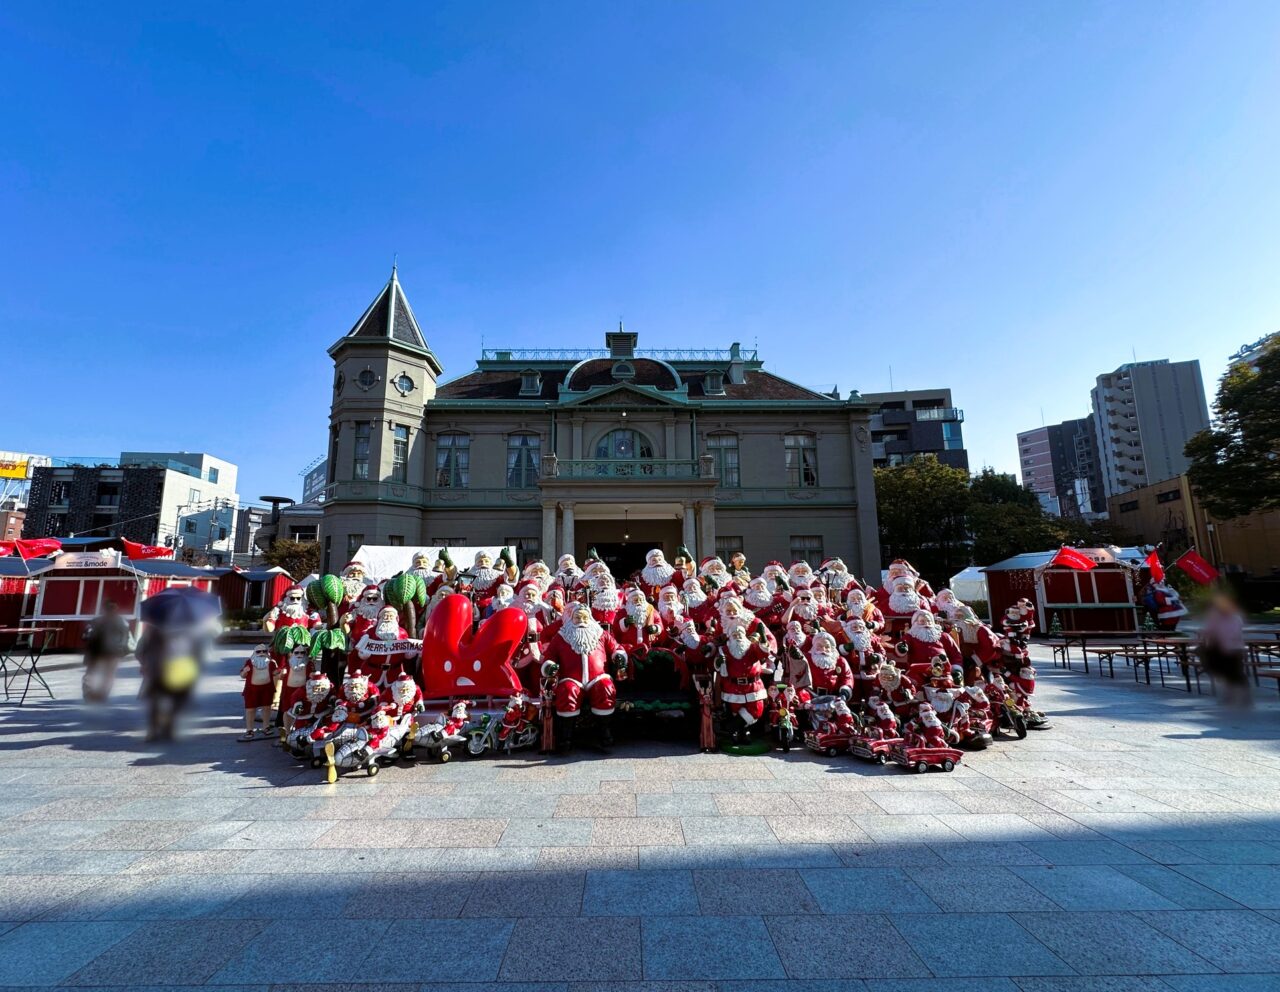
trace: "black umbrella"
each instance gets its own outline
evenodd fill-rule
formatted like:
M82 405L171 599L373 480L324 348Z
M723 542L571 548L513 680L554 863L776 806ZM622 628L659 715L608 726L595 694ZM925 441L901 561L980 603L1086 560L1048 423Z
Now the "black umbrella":
M221 615L221 602L217 596L191 587L177 587L165 590L144 600L140 608L140 619L148 625L166 628L195 627Z

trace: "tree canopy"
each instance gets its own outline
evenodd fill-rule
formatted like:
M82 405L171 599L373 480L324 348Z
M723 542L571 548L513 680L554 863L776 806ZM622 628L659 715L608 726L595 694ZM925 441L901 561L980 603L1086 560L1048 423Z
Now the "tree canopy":
M1226 519L1280 506L1280 335L1273 335L1254 362L1232 365L1220 380L1214 406L1215 424L1189 439L1184 452L1190 460L1188 477L1203 505L1215 516Z
M311 573L318 571L320 562L320 545L315 542L301 542L284 539L278 539L263 553L263 557L269 566L283 568L296 580L301 580Z

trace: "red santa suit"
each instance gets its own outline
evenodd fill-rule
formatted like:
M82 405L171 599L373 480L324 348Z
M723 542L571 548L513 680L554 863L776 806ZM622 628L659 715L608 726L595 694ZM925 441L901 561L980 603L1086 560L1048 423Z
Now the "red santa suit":
M941 628L932 623L932 614L922 610L913 617L911 625L904 631L897 651L901 657L905 645L906 672L913 680L920 682L931 674L935 660L941 660L949 670L952 663L960 665L963 661L955 642L945 635ZM928 618L929 624L925 624L923 618Z
M316 670L314 662L311 658L304 656L300 658L296 655L291 653L285 666L281 666L281 671L286 672L281 690L280 709L286 714L297 702L305 697L307 681Z
M911 711L917 699L917 687L914 681L890 664L881 667L878 677L880 698L888 704L900 718Z
M1030 700L1035 691L1036 673L1034 668L1028 664L1022 666L1008 676L1007 683L1013 691L1016 704L1020 710L1030 710Z
M245 682L242 692L245 710L270 706L274 697L276 679L282 671L282 666L270 655L263 656L256 653L245 661L240 671L240 676Z
M543 652L544 661L543 670L547 675L549 663L558 666L555 701L557 715L563 717L578 717L585 702L594 714L604 717L613 713L617 690L608 669L611 662L624 660L626 655L609 630L597 625L596 629L576 627L573 622L575 614L572 610L566 617L547 628L548 639Z
M891 740L899 737L899 725L898 720L893 711L883 700L877 699L872 709L873 719L867 729L867 736L872 739Z
M929 705L921 704L916 722L912 724L913 740L913 745L931 748L942 748L947 747L946 732L937 715Z
M992 726L991 703L981 685L967 686L965 698L969 705L969 718L974 729L980 732L990 732Z
M531 695L541 694L540 682L543 657L541 641L547 624L536 609L532 615L526 614L526 633L515 651L512 661L524 690Z
M930 602L916 590L909 579L900 579L888 589L880 588L874 591L874 600L890 630L898 630L907 625L915 612L922 610L930 610Z
M394 636L390 636L392 628L384 628L381 621L379 624L367 630L355 646L355 651L358 661L358 670L363 674L369 675L373 685L380 689L386 686L400 676L405 670L405 664L411 660L411 652L400 652L392 654L371 653L365 646L378 641L389 642L408 640L408 632L396 622L394 628Z
M403 672L382 692L382 702L395 720L424 711L424 697L421 689L412 677Z
M741 636L737 632L720 650L718 669L720 678L721 698L731 712L749 726L763 716L767 695L762 678L768 659L766 652L758 643L745 638L745 631Z
M631 602L630 597L626 608L618 612L611 625L611 631L616 641L633 663L644 658L663 638L665 628L656 611L646 601L638 604Z
M840 651L847 659L853 674L853 704L860 704L872 695L876 685L876 679L883 657L878 640L867 630L864 621L852 620L842 625L837 639Z
M295 597L301 595L301 590L295 587L287 591L284 599L263 617L264 629L273 634L283 628L299 626L309 630L321 624L321 619L318 614L308 612L305 602L299 600ZM272 650L271 654L282 667L286 660L285 653Z
M854 678L849 662L839 654L834 638L824 632L813 637L808 656L810 686L815 695L842 695L848 698L852 698ZM829 650L823 650L824 644Z

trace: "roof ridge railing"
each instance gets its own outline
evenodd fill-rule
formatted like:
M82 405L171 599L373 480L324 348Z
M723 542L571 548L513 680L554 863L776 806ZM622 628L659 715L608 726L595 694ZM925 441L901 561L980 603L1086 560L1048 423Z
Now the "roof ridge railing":
M487 348L482 350L481 361L548 361L571 360L575 361L612 357L608 349L527 349ZM637 349L631 357L673 361L730 361L734 356L731 349ZM737 357L746 362L758 361L758 351L754 349L740 349Z

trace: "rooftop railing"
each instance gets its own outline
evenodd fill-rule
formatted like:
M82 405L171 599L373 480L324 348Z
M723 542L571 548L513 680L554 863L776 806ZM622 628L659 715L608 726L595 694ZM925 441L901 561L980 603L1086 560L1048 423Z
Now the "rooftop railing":
M542 361L575 361L612 357L608 349L496 349L482 349L481 361L537 362ZM746 362L756 362L758 353L756 349L740 349L736 356L728 349L638 349L629 357L654 359L668 361L712 361L727 362L737 357Z

